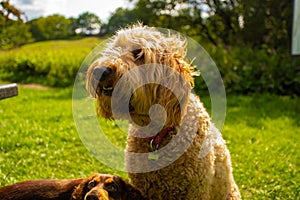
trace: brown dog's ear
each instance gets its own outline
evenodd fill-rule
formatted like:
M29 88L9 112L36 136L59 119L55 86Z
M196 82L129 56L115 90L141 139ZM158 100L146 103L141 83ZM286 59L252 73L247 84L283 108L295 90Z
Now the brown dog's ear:
M90 177L85 179L77 186L76 187L73 193L72 194L71 200L84 200L85 195L89 192L88 183L92 180L93 180L94 177L98 175L96 174L91 175Z
M121 187L121 192L122 200L145 200L142 195L141 192L129 183L121 178L122 177L114 176L113 178L116 183Z
M142 195L142 194L139 190L135 188L130 184L126 182L125 182L127 190L127 192L125 196L124 200L146 200Z

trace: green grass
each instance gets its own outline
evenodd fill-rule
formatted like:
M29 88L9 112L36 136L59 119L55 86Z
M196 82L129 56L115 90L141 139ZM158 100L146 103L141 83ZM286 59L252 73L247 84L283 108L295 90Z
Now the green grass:
M299 147L300 137L300 102L299 98L282 97L271 95L264 95L260 96L244 97L240 96L232 98L229 97L227 119L223 134L229 143L228 145L231 151L235 176L245 199L299 199L300 193L300 169L300 152Z
M72 114L72 88L39 90L20 87L19 96L0 101L0 187L20 181L30 179L55 178L69 178L87 176L93 172L110 173L126 177L126 173L109 168L93 157L84 147L77 134ZM240 188L244 199L299 199L300 184L300 152L299 147L300 137L300 99L273 95L247 96L231 96L227 98L228 102L226 123L223 129L223 136L227 141L232 157L235 179ZM112 123L107 128L112 135L106 136L116 144L124 148L126 135L118 135L118 131ZM207 97L203 100L208 101Z
M71 89L60 89L38 90L24 88L20 87L19 96L12 98L0 101L0 185L4 185L19 181L28 179L53 178L67 178L87 176L94 172L110 173L124 175L124 173L118 172L103 165L98 161L92 157L82 144L76 131L72 115L72 108Z

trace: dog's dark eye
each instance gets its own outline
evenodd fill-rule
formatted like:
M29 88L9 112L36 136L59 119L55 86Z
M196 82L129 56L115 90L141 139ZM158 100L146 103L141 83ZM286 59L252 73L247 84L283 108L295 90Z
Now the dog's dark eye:
M97 184L98 183L94 180L93 180L89 182L88 185L88 189L90 189L94 188Z
M135 49L137 50L133 50L132 52L134 59L138 59L142 58L143 54L142 53L142 49Z
M116 184L114 183L109 183L111 184L107 184L105 187L105 189L109 192L117 192L118 190L118 188Z

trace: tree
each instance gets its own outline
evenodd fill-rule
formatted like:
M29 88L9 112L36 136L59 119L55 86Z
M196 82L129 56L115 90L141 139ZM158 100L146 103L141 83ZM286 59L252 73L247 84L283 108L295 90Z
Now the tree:
M77 23L77 18L71 17L67 19L71 20L70 21L70 27L69 25L70 33L71 33L70 36L73 35L73 36L76 35L76 29L78 28Z
M101 26L101 22L98 16L92 13L87 12L83 12L85 13L80 14L78 18L75 26L76 28L76 32L83 35L89 35L98 34L100 31Z
M31 27L30 29L33 35L36 40L43 40L60 39L65 38L71 35L72 35L71 25L71 21L63 16L57 14L46 17L42 17L31 21L30 23Z
M120 28L126 26L131 23L135 22L139 20L138 16L135 12L135 10L131 10L122 8L118 8L111 16L108 22L105 26L107 30L105 31L111 33L112 33L119 29Z
M137 17L146 24L153 26L160 26L177 30L186 33L191 36L198 36L207 40L217 46L221 45L226 46L239 45L243 44L252 45L256 47L267 46L276 49L282 47L289 48L287 44L290 44L292 9L292 1L264 0L257 1L249 0L160 0L136 0L134 6L133 10ZM132 2L134 0L128 0Z
M292 1L261 0L257 1L245 0L240 2L243 8L242 10L242 14L244 18L244 27L242 32L243 40L247 43L257 47L267 46L273 49L283 48L289 50L291 42L292 11L293 13Z
M2 0L0 4L2 7L2 9L0 13L3 16L5 16L6 21L9 21L10 17L10 13L11 14L16 17L17 17L18 21L23 22L22 17L21 19L22 12L18 9L12 5L10 4L10 0L3 0L3 2Z
M29 31L29 26L26 24L24 24L22 18L21 20L22 11L21 11L15 7L10 4L9 0L5 0L7 1L1 1L0 6L1 4L0 15L0 49L9 49L26 43L30 41L32 41L32 36L30 32Z
M7 27L1 31L0 32L0 49L8 49L22 45L32 41L32 36L30 32L29 31L29 26L26 24L18 22L14 22L14 23Z

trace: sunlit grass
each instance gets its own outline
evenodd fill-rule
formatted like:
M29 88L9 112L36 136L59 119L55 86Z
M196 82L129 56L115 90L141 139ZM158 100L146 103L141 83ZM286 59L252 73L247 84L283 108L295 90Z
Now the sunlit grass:
M273 95L264 95L258 96L256 95L250 97L236 96L228 98L228 105L227 120L223 132L224 137L226 138L231 152L233 163L235 178L239 185L245 199L298 199L300 188L299 184L300 180L299 172L300 162L300 152L299 148L300 136L300 102L299 98L282 97Z
M76 131L72 115L72 109L71 88L65 89L34 90L20 87L19 96L12 98L0 101L0 182L2 186L13 182L27 179L48 178L68 178L86 176L94 172L121 174L121 173L109 168L102 164L91 156L82 144Z

